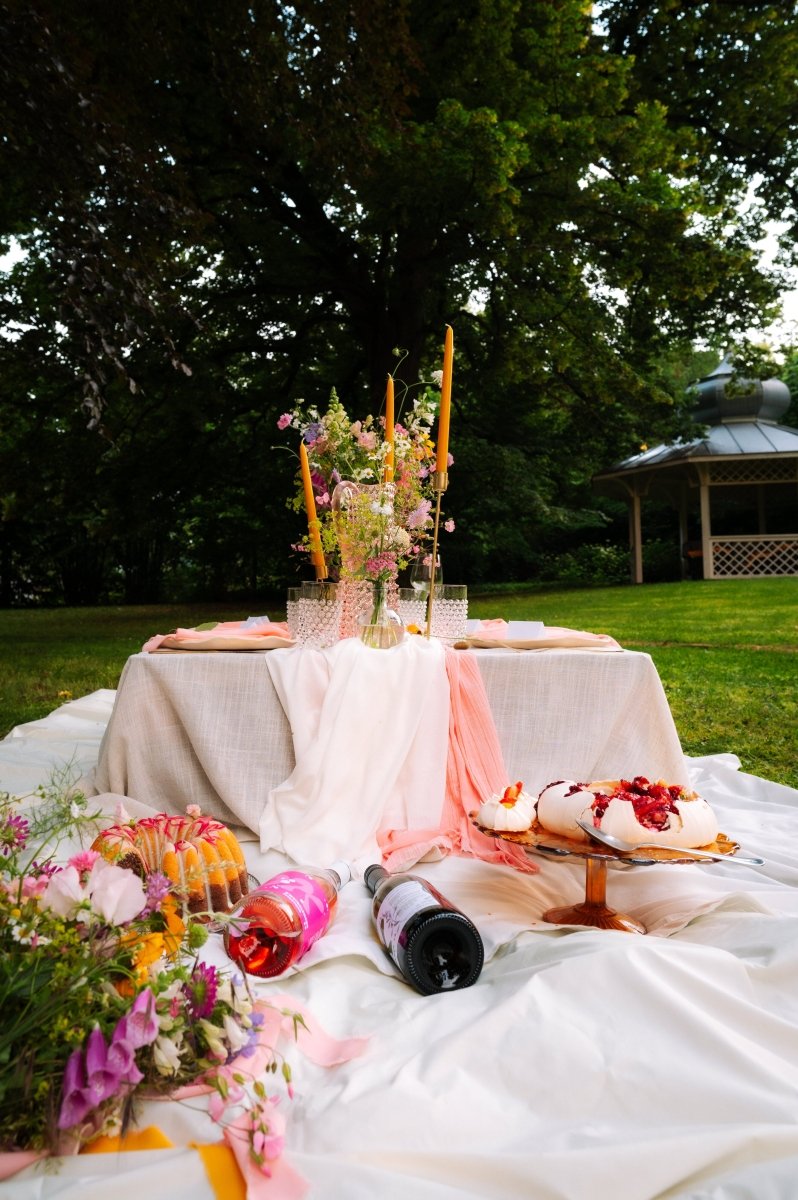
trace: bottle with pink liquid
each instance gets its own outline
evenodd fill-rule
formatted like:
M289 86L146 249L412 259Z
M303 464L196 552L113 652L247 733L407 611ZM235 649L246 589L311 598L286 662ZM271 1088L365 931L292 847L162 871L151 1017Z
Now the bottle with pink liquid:
M229 956L247 973L266 978L280 975L300 959L330 926L336 912L338 892L352 878L348 863L338 862L326 870L289 870L281 872L250 893L231 914L224 927L224 945Z

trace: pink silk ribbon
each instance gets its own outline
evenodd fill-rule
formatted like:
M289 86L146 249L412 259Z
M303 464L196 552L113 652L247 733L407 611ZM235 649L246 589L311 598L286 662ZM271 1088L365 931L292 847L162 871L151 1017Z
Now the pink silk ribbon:
M252 1007L264 1017L259 1029L256 1053L248 1058L240 1057L229 1064L229 1069L253 1079L259 1078L270 1061L280 1035L291 1035L294 1028L293 1013L302 1018L302 1023L296 1023L296 1043L304 1055L319 1066L330 1067L343 1063L364 1053L370 1040L366 1037L338 1039L328 1034L309 1009L288 994L271 995L268 1001L256 1001ZM245 1183L247 1200L301 1200L309 1187L303 1177L280 1157L268 1163L270 1175L264 1174L251 1159L249 1153L249 1113L245 1111L224 1126L223 1133L224 1142L232 1153ZM211 1086L200 1082L186 1086L166 1095L151 1099L180 1100L212 1092ZM281 1128L284 1124L282 1114L274 1113L274 1123Z

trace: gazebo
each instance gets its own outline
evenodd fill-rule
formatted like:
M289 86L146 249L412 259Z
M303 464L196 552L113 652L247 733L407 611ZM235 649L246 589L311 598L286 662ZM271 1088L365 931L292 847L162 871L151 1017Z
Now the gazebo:
M594 475L593 486L598 493L624 498L628 502L632 582L643 583L641 506L644 499L664 501L678 509L683 575L687 575L691 563L702 569L704 579L786 575L798 574L798 430L777 423L791 404L788 386L778 379L756 380L739 379L727 357L694 387L698 397L693 419L705 430L694 439L650 448Z

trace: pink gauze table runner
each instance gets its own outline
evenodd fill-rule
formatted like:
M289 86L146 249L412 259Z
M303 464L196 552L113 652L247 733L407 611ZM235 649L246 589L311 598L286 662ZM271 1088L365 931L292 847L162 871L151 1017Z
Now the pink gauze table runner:
M292 728L296 765L288 779L270 791L259 825L261 849L278 848L300 863L323 864L345 857L361 868L382 859L391 870L405 869L424 858L439 858L453 851L534 868L522 853L478 833L467 816L486 792L505 787L507 781L500 746L479 672L471 656L446 650L436 641L412 637L389 651L375 651L350 638L325 651L306 650L267 658L268 670Z

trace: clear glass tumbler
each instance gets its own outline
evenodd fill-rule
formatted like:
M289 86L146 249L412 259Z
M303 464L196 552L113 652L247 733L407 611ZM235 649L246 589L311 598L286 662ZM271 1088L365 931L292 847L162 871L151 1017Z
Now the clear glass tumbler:
M325 581L302 582L300 593L298 608L297 641L303 645L318 648L324 648L334 645L339 639L339 631L341 615L341 596L336 583Z
M286 618L290 637L296 641L298 634L299 602L301 594L301 587L288 587L286 599Z
M431 636L453 641L466 637L468 610L467 585L443 584L435 588L433 598L431 629Z
M426 626L426 614L427 602L414 587L404 587L398 589L398 596L397 611L405 627L413 625L423 632Z

